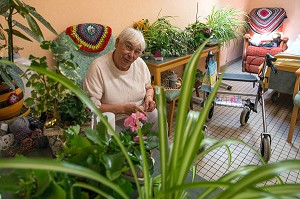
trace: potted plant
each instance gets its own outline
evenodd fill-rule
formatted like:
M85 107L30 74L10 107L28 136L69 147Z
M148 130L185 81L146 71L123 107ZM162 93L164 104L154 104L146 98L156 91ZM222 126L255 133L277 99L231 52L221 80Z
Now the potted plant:
M188 25L185 29L185 30L190 36L188 43L189 48L195 50L200 46L200 44L204 42L204 40L205 40L211 36L211 31L208 26L207 24L201 22L196 19L197 20L193 23Z
M1 55L0 59L8 60L12 62L2 62L0 65L0 86L4 88L1 89L1 94L9 92L10 93L6 94L8 103L5 103L9 106L0 107L0 111L1 115L0 120L7 119L14 116L18 114L23 105L25 88L22 80L21 76L24 72L14 63L14 53L21 48L14 45L13 40L13 35L19 37L28 41L32 40L14 27L17 27L23 31L32 38L40 42L44 40L42 32L36 20L37 20L48 29L57 35L56 31L53 28L40 14L36 12L35 8L32 7L19 0L2 0L0 3L0 13L1 17L7 24L0 24L0 41L4 42L0 46ZM28 21L27 22L29 26L28 28L17 21L13 19L13 15L18 14Z
M45 121L47 129L43 129L46 131L50 131L57 130L57 132L62 133L60 128L66 128L73 125L80 125L90 120L91 119L91 115L84 104L67 88L58 82L51 79L46 76L41 74L37 74L29 69L25 75L29 77L26 86L32 88L31 92L31 96L25 100L25 105L32 108L31 113L39 119L43 113L45 116ZM48 66L45 57L40 58L32 56L30 56L31 64L35 64L43 66L48 69ZM57 43L54 41L49 41L45 42L42 42L41 46L45 49L51 50L51 52L55 51L54 47ZM57 69L57 73L61 72Z
M188 52L187 46L188 36L185 31L181 30L179 27L172 25L170 21L173 17L171 16L165 16L157 18L152 24L147 20L142 20L134 24L134 28L138 29L143 32L147 46L146 51L151 53L154 57L160 57L156 60L161 60L165 56L181 56L187 54Z
M134 165L118 134L114 132L107 120L84 92L70 80L53 72L48 71L44 68L32 65L30 69L54 79L70 89L88 105L93 112L101 118L96 134L89 134L96 138L108 134L101 134L99 130L104 128L100 126L103 125L112 133L107 139L115 139L115 141L124 155L133 173L139 198L187 198L186 190L191 189L204 188L203 192L199 196L199 198L243 198L250 197L254 198L291 197L296 196L299 192L299 185L295 184L285 184L281 183L273 185L258 186L259 183L272 179L282 172L287 172L294 169L300 169L300 160L291 160L281 161L269 164L257 165L249 165L230 172L218 180L214 181L186 182L186 177L195 160L207 153L221 146L232 143L243 143L242 141L229 139L216 141L205 137L203 129L210 107L221 81L220 79L209 97L206 104L201 112L189 111L189 103L191 99L197 65L202 51L209 40L208 38L193 54L185 69L178 108L178 115L176 119L175 134L173 143L169 146L166 129L166 105L163 87L156 87L156 97L159 116L159 133L160 139L159 143L160 157L160 175L153 178L149 174L147 161L143 161L144 184L141 186L138 182ZM21 169L16 173L12 173L10 177L10 181L5 181L4 177L0 178L1 185L0 190L2 191L29 190L25 185L29 182L31 187L34 184L36 192L32 193L34 197L38 197L51 196L57 198L62 198L79 196L87 198L86 190L95 193L94 197L102 197L111 198L116 196L111 194L113 189L119 198L130 198L124 187L106 178L98 172L87 167L60 161L41 159L16 158L12 159L0 160L0 168ZM146 152L141 129L138 130L141 156L143 160L146 160ZM80 179L87 179L90 183L82 181L77 181L73 179L70 181L67 174L76 176ZM205 144L210 145L197 155L198 150ZM230 152L228 160L230 166L231 160ZM82 164L90 164L90 159ZM58 181L54 181L53 175L57 177ZM100 184L108 189L96 186ZM27 169L31 169L30 173L26 172ZM258 154L264 164L263 158ZM30 197L28 194L23 197ZM9 182L14 182L13 186ZM68 189L63 189L63 185ZM18 178L22 176L21 180Z
M197 12L195 22L188 25L185 29L190 36L189 44L189 48L193 49L198 47L202 42L208 38L211 38L207 45L218 45L222 44L226 46L230 46L230 41L233 40L235 45L238 41L238 39L242 37L247 27L247 22L243 20L242 16L247 16L247 15L235 8L231 8L227 9L226 7L219 9L215 9L217 8L213 6L212 11L209 15L204 18L205 22L198 21Z

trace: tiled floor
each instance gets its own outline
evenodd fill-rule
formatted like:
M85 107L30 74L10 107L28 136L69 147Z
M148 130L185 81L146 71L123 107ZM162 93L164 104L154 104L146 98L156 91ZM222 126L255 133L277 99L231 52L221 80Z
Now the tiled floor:
M275 102L271 101L271 97L274 92L270 88L265 94L265 104L267 131L271 136L271 157L269 163L287 159L300 159L300 154L299 150L300 146L300 122L296 123L294 136L291 144L287 143L287 138L292 110L292 96L287 94L280 94L279 99ZM208 130L207 136L219 139L230 138L235 138L240 139L246 142L259 152L260 150L261 133L263 132L262 112L261 106L259 103L257 113L251 112L249 120L245 126L240 126L240 116L243 109L230 107L218 106L215 107L213 116L211 120L207 122ZM261 162L254 152L242 144L233 144L229 146L232 153L232 165L228 168L228 156L225 148L223 147L213 151L208 154L203 158L197 161L197 171L198 175L208 180L215 180L222 176L229 170L233 170L241 166L251 164L259 165ZM233 87L232 91L237 91L245 93L256 93L257 87L253 88L253 84L245 82L226 82L231 84ZM281 175L283 181L289 182L300 183L300 172L294 171ZM241 61L238 61L227 68L226 72L235 73L241 73ZM277 180L266 182L269 183L273 183ZM172 134L170 138L172 139Z

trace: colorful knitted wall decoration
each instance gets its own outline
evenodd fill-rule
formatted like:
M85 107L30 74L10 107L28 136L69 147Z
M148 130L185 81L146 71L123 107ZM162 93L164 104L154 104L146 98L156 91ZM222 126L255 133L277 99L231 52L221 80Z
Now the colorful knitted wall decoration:
M265 34L273 32L277 30L282 24L285 18L287 18L285 10L282 8L255 8L250 12L249 21L250 29L254 32L261 34Z
M106 46L107 45L112 34L112 29L108 26L92 23L86 23L84 24L80 24L71 26L66 29L66 34L70 36L74 42L80 45L80 49L89 52L101 52Z

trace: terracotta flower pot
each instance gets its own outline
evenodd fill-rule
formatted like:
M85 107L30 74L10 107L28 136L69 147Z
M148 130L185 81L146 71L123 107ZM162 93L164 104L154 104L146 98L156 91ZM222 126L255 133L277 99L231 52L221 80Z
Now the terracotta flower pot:
M10 89L8 85L4 83L1 83L0 86L0 120L4 120L9 119L15 116L19 115L20 112L23 106L24 99L24 95L23 91L19 88L15 88L17 89L15 91L11 89Z

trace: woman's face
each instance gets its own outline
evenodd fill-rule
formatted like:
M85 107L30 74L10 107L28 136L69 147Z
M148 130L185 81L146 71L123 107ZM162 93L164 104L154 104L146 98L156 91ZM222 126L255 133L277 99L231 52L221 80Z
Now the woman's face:
M116 65L119 70L126 71L130 68L130 66L142 53L139 46L136 46L131 43L132 42L126 41L121 41L118 39L117 38L115 46L116 48L113 57L114 64Z

